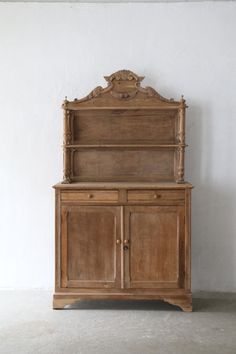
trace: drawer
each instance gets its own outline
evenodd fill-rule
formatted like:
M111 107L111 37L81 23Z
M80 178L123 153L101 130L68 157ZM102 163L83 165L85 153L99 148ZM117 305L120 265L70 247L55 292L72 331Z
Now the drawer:
M85 203L101 202L105 203L118 202L118 191L110 191L90 190L86 190L81 191L69 191L61 192L61 201L65 201L71 202L69 201L76 202L87 202Z
M175 191L177 190L129 190L128 193L127 198L128 202L143 202L159 204L160 203L167 203L172 202L170 203L179 202L184 202L185 196L185 192L181 190Z

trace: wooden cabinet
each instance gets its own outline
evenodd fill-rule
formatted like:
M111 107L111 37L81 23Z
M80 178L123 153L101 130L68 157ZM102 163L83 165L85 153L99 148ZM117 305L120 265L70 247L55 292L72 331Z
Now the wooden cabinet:
M142 78L131 72L124 70L105 77L109 85L105 88L98 87L84 99L71 101L65 100L63 104L64 114L64 180L55 186L56 196L56 275L53 308L60 308L83 299L150 299L163 300L179 306L186 311L191 311L190 242L191 184L184 181L185 119L185 102L183 98L178 102L164 98L151 88L141 88L140 83Z

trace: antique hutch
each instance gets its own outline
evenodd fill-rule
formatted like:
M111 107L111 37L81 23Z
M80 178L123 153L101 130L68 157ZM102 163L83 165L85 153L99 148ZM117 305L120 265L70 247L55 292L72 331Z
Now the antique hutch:
M184 181L185 123L185 101L182 96L180 101L164 98L151 87L142 88L140 84L143 78L128 70L122 70L104 78L108 83L107 88L97 87L87 97L71 101L65 100L63 104L64 114L64 181L54 186L56 194L56 256L55 289L53 307L57 309L82 299L151 299L163 300L180 307L185 311L192 311L192 304L190 270L190 213L192 185Z

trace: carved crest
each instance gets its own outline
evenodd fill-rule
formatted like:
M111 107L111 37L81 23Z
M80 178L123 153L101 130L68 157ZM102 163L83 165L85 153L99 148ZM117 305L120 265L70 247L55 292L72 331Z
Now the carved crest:
M114 73L109 76L104 76L104 77L109 84L111 84L113 80L118 81L130 81L134 80L139 83L140 82L145 78L141 76L139 76L131 71L127 70L121 70Z
M75 99L74 103L84 106L100 106L106 105L107 100L113 100L114 105L131 106L129 105L138 103L141 105L143 104L146 105L148 101L150 105L151 101L154 105L158 105L163 103L167 103L172 105L175 104L179 105L180 102L165 98L152 88L150 87L142 87L141 82L144 78L144 76L139 76L133 72L129 70L121 70L114 73L109 76L104 76L104 77L108 84L105 88L98 86L93 90L85 97L81 99ZM67 109L69 101L65 100L63 106L63 107ZM94 101L90 103L90 101Z

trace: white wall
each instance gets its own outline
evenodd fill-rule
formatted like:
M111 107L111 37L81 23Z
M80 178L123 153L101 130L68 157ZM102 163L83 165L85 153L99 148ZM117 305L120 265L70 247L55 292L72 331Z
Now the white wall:
M144 84L154 86L163 96L179 98L183 92L189 106L187 117L187 141L186 176L195 186L193 193L192 240L192 276L194 289L228 291L236 291L236 65L236 3L230 2L201 3L129 4L19 4L0 3L0 155L1 180L0 227L0 287L53 287L54 231L54 195L51 186L62 178L62 113L60 106L65 94L70 99L84 96L97 85L106 85L102 77L125 67L146 76Z

